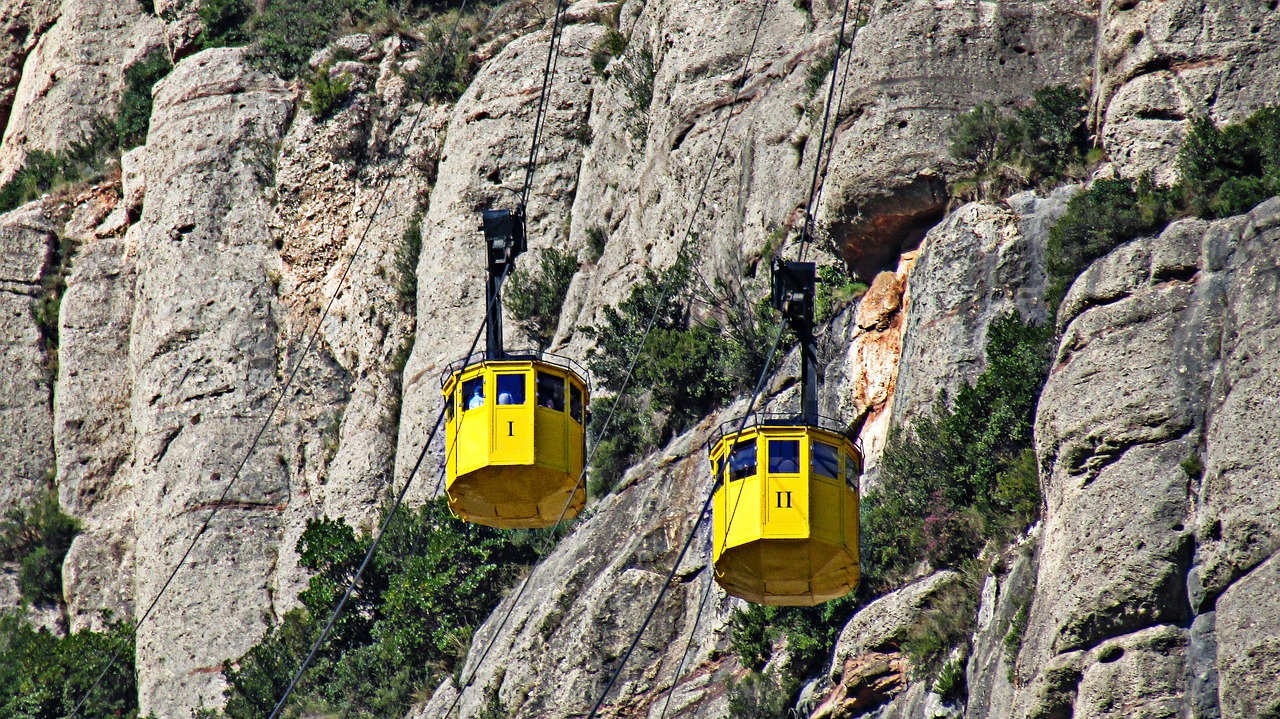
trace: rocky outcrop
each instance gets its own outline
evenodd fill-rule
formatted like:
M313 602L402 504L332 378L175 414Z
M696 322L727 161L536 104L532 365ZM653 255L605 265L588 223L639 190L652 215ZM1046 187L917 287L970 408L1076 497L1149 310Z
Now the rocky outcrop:
M54 464L52 441L53 419L51 404L52 381L48 341L36 318L36 302L43 293L42 280L48 272L55 271L57 238L53 224L46 219L39 204L6 214L0 220L0 319L0 363L5 369L0 375L0 458L0 512L26 505L48 491Z
M894 423L907 424L929 410L941 394L953 399L961 386L972 382L986 367L986 330L993 321L1014 310L1030 323L1046 323L1044 256L1049 227L1062 214L1074 188L1064 188L1045 198L1030 192L1017 195L1000 205L976 203L960 207L927 235L907 289L907 314L892 413Z
M842 97L831 169L819 216L851 268L866 280L896 259L901 250L913 248L942 216L947 206L946 175L954 170L946 135L952 116L987 100L1001 105L1026 99L1040 87L1061 83L1080 84L1088 79L1095 24L1092 6L1072 0L1022 4L980 3L935 3L928 0L875 4L850 51L847 80L842 76L837 97Z
M1275 516L1280 497L1267 477L1280 462L1272 435L1277 422L1273 388L1280 370L1273 348L1280 310L1276 304L1280 200L1271 200L1246 216L1210 223L1191 219L1173 224L1158 237L1128 243L1095 264L1074 283L1057 318L1064 337L1040 402L1036 430L1047 501L1036 593L1017 672L1028 683L1018 698L1028 715L1042 715L1059 705L1125 705L1200 706L1201 716L1254 717L1280 700L1274 675L1261 669L1275 650L1268 642L1280 626L1261 595L1275 585L1269 573L1280 538ZM1140 679L1113 676L1095 683L1090 674L1122 654ZM1203 699L1214 695L1202 657L1216 656L1218 708ZM1186 625L1198 644L1193 652ZM1117 641L1122 653L1106 648Z
M7 180L21 166L27 152L32 149L56 152L94 141L97 133L113 133L117 103L124 89L124 70L155 50L163 51L162 22L156 17L146 14L138 2L116 2L112 0L62 0L56 22L39 37L25 62L0 146L0 179Z
M1270 3L1129 0L1107 0L1100 5L1094 92L1096 123L1108 155L1122 175L1135 178L1150 171L1158 182L1168 183L1177 177L1176 156L1190 119L1208 117L1219 123L1240 121L1263 106L1280 104L1280 80L1272 70L1280 64L1280 19Z
M152 616L137 632L140 709L166 718L221 701L220 661L247 651L264 629L264 615L272 607L271 580L289 486L276 434L266 433L251 456L245 455L273 399L281 360L276 345L275 300L268 274L275 263L275 249L268 224L270 164L294 102L284 83L246 67L239 49L208 50L181 63L157 86L144 169L147 191L141 217L125 238L137 246L136 283L129 360L133 381L130 421L137 435L131 476L143 514L137 518L137 606L144 607L168 581L174 566L215 506L219 510ZM218 500L233 477L238 481L222 503Z

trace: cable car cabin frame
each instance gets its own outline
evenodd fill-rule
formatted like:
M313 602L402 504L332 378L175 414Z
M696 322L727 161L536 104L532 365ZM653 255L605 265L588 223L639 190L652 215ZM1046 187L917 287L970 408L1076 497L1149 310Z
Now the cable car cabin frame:
M572 360L544 353L508 353L501 359L485 359L483 354L452 364L442 376L442 392L445 400L446 490L450 511L467 521L503 529L549 527L561 519L575 518L585 505L586 491L579 483L584 468L586 410L591 396L585 372Z
M713 501L713 559L716 581L730 594L755 603L776 606L811 606L847 595L860 581L858 484L864 460L859 446L836 428L836 421L821 417L816 425L808 418L756 413L741 432L736 432L740 421L726 423L710 449L710 458L716 483Z

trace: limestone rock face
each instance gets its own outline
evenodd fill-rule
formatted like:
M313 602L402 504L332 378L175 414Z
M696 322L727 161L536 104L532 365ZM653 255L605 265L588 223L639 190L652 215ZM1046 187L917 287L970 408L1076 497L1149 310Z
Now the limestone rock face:
M35 316L35 304L42 291L41 281L53 261L57 241L53 225L46 217L42 203L33 203L0 216L0 361L0 416L0 506L1 512L25 505L47 492L49 475L53 467L51 387L46 342Z
M904 249L911 249L942 216L948 201L944 176L953 169L946 134L953 115L987 100L1000 104L1027 99L1038 88L1059 83L1080 84L1089 78L1095 15L1090 3L1065 0L1016 6L987 3L936 3L929 0L876 3L851 49L847 80L842 75L836 96L843 97L828 186L823 193L820 217L851 268L866 280ZM817 143L818 127L814 127L807 143Z
M1267 643L1280 621L1261 598L1280 539L1275 484L1261 479L1278 466L1274 393L1262 388L1275 385L1280 368L1273 347L1279 311L1275 296L1280 200L1271 200L1245 216L1209 223L1193 220L1174 223L1157 238L1129 242L1090 267L1073 285L1057 318L1064 335L1039 407L1036 431L1047 504L1036 591L1017 671L1029 684L1020 701L1032 716L1074 696L1075 705L1140 703L1156 706L1205 705L1197 698L1214 690L1199 679L1189 685L1182 667L1191 662L1197 677L1209 677L1201 657L1214 651L1222 717L1248 717L1280 700L1273 673L1242 668L1275 652ZM1123 651L1140 677L1166 676L1167 680L1108 679L1100 685L1087 682L1091 669L1061 670L1061 663L1085 650L1094 657L1112 637L1135 644ZM1216 609L1216 646L1203 646L1215 632L1194 630L1190 639L1179 626L1206 627L1201 618ZM1171 638L1146 642L1151 632Z
M0 125L7 124L26 60L42 34L52 25L59 15L59 2L55 0L8 0L0 4L0 27L4 28L0 36Z
M54 401L54 442L59 459L57 483L60 503L66 512L80 519L84 531L75 539L64 566L64 584L72 630L87 626L100 627L100 609L109 609L116 618L132 615L134 525L137 506L130 477L134 437L131 412L132 374L127 366L134 305L136 256L133 246L120 237L86 242L80 246L62 301L59 328L59 379Z
M963 383L971 383L986 366L985 350L987 326L1012 310L1033 324L1046 322L1044 253L1050 224L1060 216L1073 190L1067 187L1044 199L1027 192L1009 199L1007 207L976 203L959 208L927 235L908 286L907 315L893 407L894 423L909 423L930 409L941 393L952 399Z
M1208 117L1219 123L1238 121L1264 106L1280 103L1280 79L1273 70L1280 61L1280 19L1270 4L1238 2L1202 3L1194 1L1107 0L1101 3L1098 21L1097 69L1094 84L1097 125L1110 158L1125 177L1136 177L1150 171L1158 182L1169 182L1177 177L1175 162L1179 145L1191 118Z
M40 36L26 59L0 146L0 177L7 181L20 166L28 150L63 151L78 143L91 142L95 133L112 132L116 107L124 87L123 70L162 46L162 23L158 18L145 14L139 3L108 0L62 0L55 24Z
M136 607L145 607L167 581L176 562L216 506L219 510L148 622L138 631L138 670L141 710L170 718L201 704L216 706L221 702L221 676L210 668L249 649L264 629L263 613L271 607L270 575L276 559L281 517L290 492L276 437L266 434L241 471L238 467L271 402L280 360L276 344L275 300L267 274L275 253L269 228L268 175L263 175L264 152L268 163L292 109L292 95L281 81L248 69L237 49L216 49L188 58L157 86L148 144L167 151L146 153L147 196L141 217L125 237L138 248L129 362L134 381L130 419L137 436L131 480L138 493ZM219 498L238 471L238 481L222 503Z

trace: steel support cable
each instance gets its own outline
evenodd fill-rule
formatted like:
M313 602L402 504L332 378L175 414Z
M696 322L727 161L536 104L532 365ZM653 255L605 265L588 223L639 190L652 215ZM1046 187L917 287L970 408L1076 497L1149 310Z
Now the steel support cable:
M802 230L802 261L806 250L812 222L811 211L825 188L825 179L829 170L838 122L831 126L830 148L827 152L824 163L822 149L829 141L825 141L829 115L833 105L831 101L839 68L839 55L844 44L843 40L849 5L846 1L844 16L838 41L837 54L833 64L831 86L829 90L822 131L818 156L815 162L815 175L811 188L811 197L806 206L805 226ZM708 581L708 587L700 601L690 635L666 698L660 719L665 719L673 693L689 651L696 636L696 632L712 585ZM841 79L839 96L834 105L838 117L839 108L843 105L843 100L847 84L850 62L846 62L844 75ZM855 14L855 28L849 44L855 40L858 33L858 26L865 0L859 0ZM728 529L732 522L742 495L739 494L726 524L726 545L728 536ZM818 182L817 172L820 166L822 182Z
M688 246L711 180L718 165L720 154L739 99L748 77L749 66L757 46L769 2L765 0L762 4L750 47L743 64L731 101L726 105L729 109L712 155L712 161L700 189L692 212L677 253L677 258L682 258ZM507 611L495 629L492 637L477 661L470 677L459 686L454 698L443 714L447 719L460 700L463 692L470 686L483 663L493 647L532 578L532 573L520 585L510 602ZM617 408L617 401L611 407L592 447L589 452L577 482L552 529L562 522L577 491L582 488L587 472L601 443L611 427ZM659 308L655 308L648 320L616 395L621 396L628 387L640 355L656 321ZM549 543L554 540L548 536Z
M324 322L341 292L368 236L374 220L383 204L394 174L389 174L382 186L377 200L349 261L341 273L334 291L327 302L303 351L289 373L263 423L255 435L243 459L237 466L231 478L177 563L132 629L130 638L135 642L140 628L148 619L181 567L189 557L199 539L208 528L240 476L283 401L300 368L314 348ZM125 646L123 642L113 654L106 665L69 715L68 719L76 717L83 706L102 681L106 674L119 658ZM428 103L424 100L414 115L406 137L405 149L411 141L424 109ZM462 0L447 45L452 45L468 0Z
M276 719L304 673L314 659L373 557L387 529L403 501L435 438L449 405L445 401L404 484L386 515L355 574L351 578L344 592L319 636L315 640L307 656L292 678L284 693L269 716L269 719ZM495 292L486 307L486 312L465 356L471 357L485 328L489 314L500 295ZM504 281L513 264L508 262L498 284Z
M680 565L697 535L697 528L710 508L716 492L715 481L700 509L686 541L661 586L659 592L627 649L618 664L612 672L610 678L601 694L585 719L594 719L620 674L639 642L656 612ZM786 324L780 324L779 330L738 428L738 434L744 430L753 408L763 389L765 382L770 375L769 369L780 345Z
M806 204L805 217L800 239L800 261L804 261L811 240L815 199L817 195L819 177L825 178L826 174L823 161L823 155L827 140L826 134L831 115L841 56L845 42L845 34L851 0L845 0L844 8L831 73L831 80L828 90L820 136L820 141L815 160L814 170ZM834 131L831 138L834 146Z
M556 8L546 62L544 68L543 79L531 142L529 157L526 167L526 172L520 195L522 207L527 204L531 190L541 136L546 122L545 117L550 101L555 66L560 46L561 21L567 0L557 0Z
M404 484L378 530L360 566L352 578L322 631L313 644L307 656L292 678L287 688L268 718L276 719L306 670L312 662L374 555L385 532L402 502L433 441L446 412L448 405L447 401L442 407L417 459ZM558 0L557 8L539 102L539 106L522 195L523 204L531 187L543 122L544 108L549 102L551 86L551 75L558 52L557 39L564 0ZM481 323L465 356L470 357L474 351L487 323L487 319L500 295L495 292L486 307L485 319ZM513 263L509 261L497 283L499 287L505 282Z

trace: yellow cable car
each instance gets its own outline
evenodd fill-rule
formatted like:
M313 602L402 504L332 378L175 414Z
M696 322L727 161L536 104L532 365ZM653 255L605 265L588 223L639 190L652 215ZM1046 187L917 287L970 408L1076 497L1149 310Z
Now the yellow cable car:
M488 248L488 261L486 353L451 364L441 379L445 404L446 490L450 509L464 520L499 528L540 528L577 515L585 504L585 489L579 485L585 461L585 409L589 401L588 385L571 360L539 352L508 354L502 346L501 284L525 246L523 211L484 210L482 228Z
M500 528L547 527L561 518L574 518L585 505L585 491L579 484L585 457L585 410L589 397L586 383L567 361L545 355L506 355L505 359L463 363L446 375L443 386L446 408L447 497L453 513L469 521Z
M713 500L713 560L717 582L732 596L767 605L811 606L847 595L860 581L858 481L862 470L862 455L856 444L832 421L818 417L816 394L816 354L811 322L816 269L812 263L789 262L774 267L773 301L799 337L802 353L802 412L798 415L754 414L745 422L727 423L711 446L710 457L716 484Z

